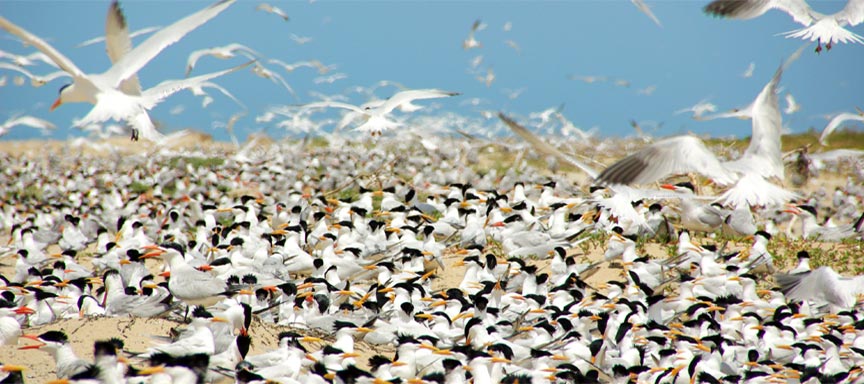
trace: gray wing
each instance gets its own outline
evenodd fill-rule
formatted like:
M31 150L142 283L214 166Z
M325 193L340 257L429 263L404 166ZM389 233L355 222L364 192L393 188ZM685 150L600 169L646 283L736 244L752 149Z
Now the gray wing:
M121 9L117 0L114 0L109 7L106 18L106 33L105 38L107 54L112 64L117 62L132 49L132 43L125 17ZM141 95L141 86L136 74L120 83L120 89L125 93L131 95Z
M528 130L502 113L499 113L498 116L509 128L528 142L538 151L545 154L554 156L580 169L591 177L596 179L598 174L596 170L576 159L563 153L540 139Z
M659 141L619 161L605 169L597 178L598 184L647 184L671 175L695 172L703 175L711 179L717 184L728 185L735 181L737 177L734 173L726 169L700 139L692 136L680 136Z

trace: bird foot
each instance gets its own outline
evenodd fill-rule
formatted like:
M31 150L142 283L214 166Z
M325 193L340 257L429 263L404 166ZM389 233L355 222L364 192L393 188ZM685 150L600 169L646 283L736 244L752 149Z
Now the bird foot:
M139 134L137 129L135 128L132 129L131 141L138 141L139 139Z

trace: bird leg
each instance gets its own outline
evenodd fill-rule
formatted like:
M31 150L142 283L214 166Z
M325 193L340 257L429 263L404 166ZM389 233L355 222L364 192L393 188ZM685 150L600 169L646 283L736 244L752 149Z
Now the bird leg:
M821 40L821 38L818 38L817 41L817 46L815 50L816 54L821 53L822 49Z
M133 126L132 130L131 141L138 141L139 139L139 134L137 128L134 128Z
M832 41L830 41L825 45L827 46L825 46L828 51L830 51L832 47Z

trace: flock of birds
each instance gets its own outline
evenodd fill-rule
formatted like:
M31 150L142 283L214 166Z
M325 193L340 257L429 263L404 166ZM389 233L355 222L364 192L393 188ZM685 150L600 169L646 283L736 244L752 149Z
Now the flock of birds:
M176 136L159 134L147 111L176 92L214 89L234 98L213 80L245 68L292 91L279 75L263 66L256 51L238 44L193 51L186 64L187 77L142 89L136 73L168 46L229 8L235 0L222 0L161 29L134 48L118 2L109 5L104 39L112 66L102 73L86 73L44 40L0 16L0 27L39 51L29 55L4 55L0 68L26 74L35 87L70 76L51 109L73 101L94 104L89 114L73 124L80 127L116 119L132 128L132 137L159 143L147 154L8 156L0 157L0 227L8 233L0 258L15 260L0 273L0 345L50 353L58 383L189 383L212 382L350 383L747 382L856 382L864 380L864 313L858 301L864 292L864 276L844 277L827 265L811 269L808 254L824 243L848 242L858 253L864 232L864 151L843 150L818 154L781 152L782 120L779 91L783 73L804 50L789 56L748 106L722 114L705 102L688 109L697 120L733 117L752 121L749 147L739 153L723 152L690 135L637 143L598 139L576 127L555 108L531 116L531 125L557 124L570 135L553 146L502 112L496 117L528 144L478 138L465 132L457 139L414 133L392 113L422 109L412 101L458 96L440 89L401 89L388 99L354 105L334 98L273 111L255 120L286 116L297 126L309 126L308 114L326 107L346 110L339 125L378 136L372 145L333 134L323 142L248 143L228 153L212 147L175 152L167 147ZM787 35L817 42L817 52L862 39L845 28L864 22L864 0L851 0L843 11L830 16L816 13L802 0L716 0L705 7L707 13L730 18L754 18L773 8L787 12L805 27ZM65 331L27 332L65 320L99 317L155 317L188 325L141 350L130 350L122 338L94 340L94 361L78 358ZM792 270L772 256L776 236L809 240ZM239 54L250 61L218 72L191 76L201 57L233 58ZM846 176L835 190L800 188L811 174L824 171ZM261 327L280 327L279 346L269 351L249 350ZM29 367L0 364L0 382L23 383ZM861 113L838 114L823 130L822 142L846 120L864 120ZM0 126L0 135L17 124L52 128L39 119L21 115ZM56 66L62 72L40 77L23 68L38 60ZM588 176L583 188L558 172L564 163ZM330 69L320 62L276 63L289 72L305 66L326 74ZM478 20L462 45L467 50L480 47ZM645 241L668 246L668 254L649 253ZM280 8L263 3L257 9L288 19ZM644 1L632 1L636 7L661 25ZM619 152L630 154L602 169L597 166ZM599 240L602 256L583 253ZM478 78L488 84L495 80L491 68ZM537 170L537 159L552 170L552 176ZM499 168L487 158L504 154ZM384 352L363 355L371 346L381 347ZM196 165L193 158L219 160ZM787 93L787 111L796 109ZM224 128L231 130L238 114Z
M373 147L345 140L323 145L303 142L245 147L236 152L162 150L147 154L58 158L4 157L1 177L6 193L0 213L0 225L9 231L2 258L11 261L0 281L0 334L5 348L19 348L18 354L50 353L61 383L208 382L460 383L531 382L854 382L864 377L864 317L855 295L864 292L864 277L845 278L827 266L811 270L805 247L795 268L787 271L770 253L775 236L801 237L820 242L861 241L864 168L860 161L824 161L822 170L848 175L848 182L834 191L819 189L791 205L729 210L697 197L693 183L664 184L657 192L609 183L585 190L562 176L544 176L533 167L534 147L473 139L427 138L399 130L395 138L384 137ZM129 350L122 338L93 340L95 361L78 358L63 330L27 331L71 319L110 317L156 317L188 324L186 329L150 342L147 350ZM268 326L283 329L278 348L250 352L249 343ZM492 148L515 156L507 167L474 168ZM628 150L621 140L586 146L583 153L591 155ZM28 367L6 364L0 369L8 382L22 382ZM582 243L602 241L598 257L586 260ZM639 242L669 243L670 252L648 253ZM222 164L196 166L188 156L223 158ZM729 246L711 235L719 230L744 243ZM591 280L595 273L611 268L611 276ZM773 274L777 286L762 281ZM372 355L370 346L386 348Z
M274 65L289 74L300 68L314 69L320 76L314 79L315 84L333 83L347 77L345 73L331 73L335 66L311 60L286 63L277 59L267 59L253 49L238 42L196 50L189 54L186 66L186 78L165 80L154 87L143 89L136 74L164 50L229 8L235 0L221 1L185 17L166 27L149 27L129 33L124 14L115 0L107 12L105 35L82 42L79 47L104 42L112 66L103 72L85 73L70 59L42 38L0 15L0 27L36 51L22 54L0 51L0 85L6 85L7 73L13 76L15 84L23 85L28 78L32 86L40 87L60 79L72 80L61 88L59 96L51 106L52 110L65 103L90 103L94 106L86 116L72 121L72 126L94 134L108 135L131 131L132 139L141 137L161 144L167 139L157 129L148 112L171 95L186 90L201 98L201 105L205 108L215 100L208 91L215 90L245 109L245 105L214 80L247 67L254 74L284 88L299 101L294 90L279 72L268 66ZM707 14L731 19L748 19L758 17L772 9L783 10L804 27L790 32L784 36L817 42L817 53L841 43L862 43L861 37L848 29L861 23L864 18L864 7L859 0L850 0L844 9L834 14L826 15L816 12L804 0L715 0L703 8ZM256 122L270 122L274 115L290 114L278 127L295 134L308 134L324 123L310 124L309 115L330 107L352 110L334 127L338 132L352 121L348 117L379 121L373 124L360 123L360 130L375 134L405 123L357 112L357 109L372 109L384 102L372 93L376 87L357 90L374 98L371 104L348 108L343 95L327 96L320 94L321 100L304 105L271 109L257 118ZM248 62L220 71L190 77L197 62L206 56L220 59L247 58ZM497 77L491 65L482 68L483 55L478 54L471 61L469 73L489 88ZM15 115L0 130L0 137L17 124L45 130L54 129L54 124L36 117ZM478 34L486 25L477 19L461 44L465 51L475 51L484 47ZM592 83L609 81L620 87L630 87L632 82L622 79L608 79L604 76L571 76L571 79ZM661 28L661 21L643 0L632 0L633 5ZM261 2L255 9L289 20L288 13L276 6ZM705 111L714 111L717 107L705 101L691 108L697 120ZM432 93L415 93L419 98L440 97L456 93L437 90L424 90ZM864 119L861 114L843 113L831 117L843 121ZM799 108L792 95L787 93L787 114L795 112ZM526 88L501 90L512 100L518 97ZM423 107L408 103L399 107L400 112L413 112ZM651 95L657 88L652 85L637 90L638 94ZM309 43L310 37L292 35L291 39L298 44ZM148 38L135 47L132 42L133 37L151 34ZM519 53L522 48L514 41L508 38L505 43ZM752 62L742 77L751 77L755 66ZM487 120L495 115L482 109L479 113ZM170 113L179 115L185 108L176 105ZM408 91L402 84L388 82L400 91ZM512 23L508 22L502 27L505 33L512 29ZM466 103L482 103L483 99L473 98ZM52 68L50 73L40 73L45 66ZM108 125L109 120L121 125ZM824 131L831 131L830 123Z

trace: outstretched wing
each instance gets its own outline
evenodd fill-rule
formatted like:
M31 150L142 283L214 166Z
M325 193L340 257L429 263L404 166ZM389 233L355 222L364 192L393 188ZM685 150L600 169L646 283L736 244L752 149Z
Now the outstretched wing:
M725 168L700 139L692 136L680 136L659 141L617 162L604 170L597 178L598 184L642 184L651 183L669 175L688 173L693 172L701 174L711 179L717 184L726 185L730 184L736 180L737 176Z
M576 159L561 152L557 149L543 141L528 130L500 112L498 116L510 129L532 145L538 151L547 155L555 156L561 160L577 167L587 174L592 178L596 178L598 174L596 170Z
M48 56L58 67L75 77L84 76L84 73L69 59L58 51L52 46L39 37L20 27L0 15L0 28L4 29L8 32L16 36L26 44L31 45Z
M455 92L451 92L434 89L423 89L419 90L410 90L398 92L388 99L385 102L381 107L384 114L388 113L401 104L415 100L448 97L459 95L461 93Z
M164 49L182 39L186 34L202 25L226 9L237 0L221 0L215 4L190 15L159 31L154 34L115 63L103 76L116 85L135 74Z

